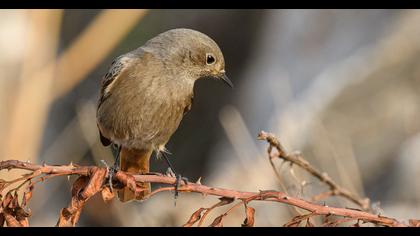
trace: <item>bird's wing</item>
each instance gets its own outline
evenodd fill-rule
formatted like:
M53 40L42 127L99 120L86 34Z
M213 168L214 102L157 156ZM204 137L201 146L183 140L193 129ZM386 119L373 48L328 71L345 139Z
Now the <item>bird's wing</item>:
M128 68L132 61L131 57L127 55L124 55L117 57L112 63L107 73L102 77L101 83L100 100L99 98L98 109L104 101L108 98L111 93L112 86L122 73L124 70Z
M102 77L101 84L100 97L99 99L97 108L100 109L99 108L107 98L111 95L112 91L112 87L115 82L120 76L124 70L128 68L131 63L132 59L130 56L126 55L122 55L113 60L113 61L107 73ZM98 126L100 137L101 143L105 146L111 145L111 141L106 137L102 134Z

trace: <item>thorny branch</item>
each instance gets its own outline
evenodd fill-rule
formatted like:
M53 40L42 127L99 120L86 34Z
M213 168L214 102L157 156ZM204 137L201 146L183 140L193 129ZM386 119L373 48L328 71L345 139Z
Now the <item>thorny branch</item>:
M321 172L314 167L306 160L302 156L300 152L288 153L278 140L273 134L262 131L258 134L258 139L262 140L266 140L270 145L268 149L268 153L270 160L271 166L272 164L274 171L275 169L272 160L275 158L280 158L284 160L297 165L302 168L321 181L329 186L330 191L325 192L313 197L312 200L317 201L321 200L330 196L340 196L346 198L359 206L366 211L370 211L370 201L367 197L363 199L355 194L344 188L340 186L334 181L330 178L328 174L324 172ZM278 152L272 152L273 146ZM279 175L275 170L277 176Z
M27 206L36 184L52 177L75 175L79 176L72 186L72 196L68 207L62 209L56 226L76 226L83 207L91 197L99 193L106 202L116 197L107 185L108 169L104 167L90 166L80 166L72 164L59 166L49 165L40 165L14 160L0 161L0 170L23 169L31 172L13 180L0 180L0 225L15 226L29 226L29 218L31 213ZM184 226L190 227L198 222L198 226L202 225L205 219L213 209L226 205L234 204L225 213L215 218L209 226L223 226L223 220L231 212L240 206L244 206L245 212L245 219L241 226L255 226L255 209L249 206L254 201L265 201L282 203L306 210L308 214L296 216L283 226L299 226L302 222L306 222L305 226L315 226L311 221L311 217L320 216L325 218L324 226L335 226L344 222L355 221L354 227L362 223L371 223L381 226L395 226L399 227L412 226L420 226L419 220L410 220L408 224L399 221L393 218L373 214L365 211L346 208L340 208L321 205L274 190L268 190L256 192L250 192L206 186L197 181L196 183L190 182L180 184L178 191L183 192L192 192L220 197L219 202L208 208L201 208L194 212L188 221ZM144 182L166 184L171 186L158 188L146 196L145 200L160 192L167 191L173 191L176 178L160 174L152 175L132 175L119 170L113 177L113 188L129 187L136 195L143 191L139 184ZM266 133L261 133L260 138L266 140L279 151L279 156L296 164L307 170L329 185L334 194L358 200L353 195L333 182L327 175L321 174L312 167L300 156L293 156L285 152L276 138ZM18 190L23 190L22 200L19 201ZM341 219L329 221L330 216L337 216ZM18 186L11 189L12 185Z

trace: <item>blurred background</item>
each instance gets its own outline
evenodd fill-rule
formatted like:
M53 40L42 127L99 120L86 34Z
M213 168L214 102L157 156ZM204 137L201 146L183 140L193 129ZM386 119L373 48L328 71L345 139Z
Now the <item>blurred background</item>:
M306 159L319 169L326 172L343 187L371 199L376 212L403 220L420 217L420 187L417 181L420 176L420 10L0 10L0 143L0 160L14 159L27 160L35 163L95 165L103 166L101 160L113 164L112 152L100 144L95 117L100 80L115 57L141 46L149 39L166 30L179 27L196 29L208 35L218 43L224 53L227 73L235 85L233 90L216 81L202 79L196 83L193 109L185 118L168 145L175 169L194 182L200 177L203 184L248 191L278 189L298 197L308 198L328 188L298 168L275 162L282 176L281 184L275 177L266 154L267 144L256 139L258 132L263 130L275 133L288 151L301 150ZM209 207L218 201L215 197L181 193L174 207L173 193L159 193L147 202L122 204L116 200L107 204L98 196L89 201L83 210L79 226L181 226L199 207ZM60 209L69 203L72 178L58 177L36 186L30 205L32 211L31 226L53 226L57 221ZM297 210L280 204L252 202L251 206L256 208L256 226L280 226L296 214ZM238 208L223 221L225 226L240 226L244 218L244 210ZM324 201L330 206L357 207L349 201L334 197ZM164 172L166 168L164 161L153 158L152 171ZM0 178L9 179L20 173L1 171ZM226 208L213 211L205 224L207 225Z

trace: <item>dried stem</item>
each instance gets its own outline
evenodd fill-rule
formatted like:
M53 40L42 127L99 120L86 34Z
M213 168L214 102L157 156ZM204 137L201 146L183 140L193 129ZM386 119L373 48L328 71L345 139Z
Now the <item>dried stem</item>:
M62 166L40 165L13 160L9 160L0 162L0 170L7 169L22 169L34 172L30 175L28 175L24 181L33 179L37 177L52 175L56 176L63 175L77 175L81 176L73 185L72 196L72 200L68 207L62 210L59 221L57 225L61 226L65 226L69 225L74 226L77 222L82 208L88 199L97 193L109 188L105 186L107 175L107 169L94 166L76 166L71 164ZM273 190L256 192L250 192L219 188L206 186L201 184L188 182L188 183L180 183L179 192L194 192L209 195L218 196L224 199L241 200L248 203L252 201L269 201L282 203L298 207L317 215L323 215L327 216L331 215L340 216L384 226L409 226L392 218L376 215L362 211L344 208L338 208L320 205L298 198L290 196L282 192ZM116 186L126 186L137 193L143 190L138 187L138 184L147 182L173 185L176 181L176 178L160 175L131 175L125 172L119 171L114 176L114 181ZM166 191L173 190L173 188L163 188L162 191ZM154 193L161 192L157 189ZM7 217L9 216L0 211Z
M270 160L274 158L279 158L297 165L302 168L321 181L329 186L330 191L318 195L313 198L314 202L315 201L331 196L340 196L345 198L353 202L359 206L366 211L370 211L370 200L367 198L362 198L353 193L346 189L340 186L334 181L330 178L328 174L324 172L321 172L314 167L307 161L303 158L300 152L288 153L278 140L273 134L262 131L258 134L258 139L262 140L266 140L270 145L270 147L273 147L277 150L277 153L273 153L269 147L268 153Z

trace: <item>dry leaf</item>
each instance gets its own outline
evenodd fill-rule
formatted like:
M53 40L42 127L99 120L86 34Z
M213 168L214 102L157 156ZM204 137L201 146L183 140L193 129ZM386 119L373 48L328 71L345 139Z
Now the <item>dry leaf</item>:
M2 179L0 179L0 192L3 191L4 188L6 184L6 181Z
M86 176L80 176L80 177L76 179L72 186L71 192L72 196L76 196L87 184L89 180L90 179Z
M62 210L61 208L59 219L56 225L56 226L61 227L71 227L72 225L70 221L69 220L71 216L71 213L66 209L68 208L63 208Z
M104 201L107 202L111 201L115 196L115 193L111 191L109 187L106 187L102 189L101 194Z
M9 203L8 208L14 209L15 208L19 207L18 196L17 191L16 191L11 202Z
M209 208L201 208L199 209L193 213L187 223L184 224L183 227L190 227L194 225L198 220L200 220L202 212L208 209Z
M235 200L232 198L222 197L218 199L221 201L219 205L218 203L218 206L221 206L229 204L233 202Z
M222 220L225 215L221 215L219 216L215 219L211 225L208 226L210 227L223 227L223 225Z
M22 227L29 227L29 222L28 218L24 218L18 221Z
M4 226L5 218L3 214L1 212L0 215L0 227L3 227Z
M67 226L75 226L80 216L83 206L88 200L102 189L102 186L107 173L107 169L95 167L91 169L90 177L79 177L75 182L72 187L72 198L68 208L63 208L60 214L59 220L56 225L60 227Z
M409 225L413 227L420 227L420 220L412 219L409 220Z
M24 193L24 194L22 202L22 206L26 206L31 198L32 196L32 191L33 187L31 187L29 191Z
M4 198L2 204L3 208L7 208L9 204L13 199L13 197L11 193L9 191Z
M9 227L21 227L22 225L11 215L5 212L3 214L5 218L6 224Z
M89 182L88 184L80 195L82 196L80 196L83 200L87 200L88 199L94 195L99 191L101 190L103 183L107 173L107 170L103 168L93 167L92 170Z
M198 225L200 227L204 220L204 219L210 212L211 211L216 208L221 206L229 204L235 200L232 198L223 197L219 198L220 201L216 204L211 207L206 209L207 210L204 214L202 219L200 221Z
M253 227L254 225L254 221L255 209L251 207L250 207L245 204L246 219L244 221L242 225L242 227Z
M57 224L57 226L62 227L68 227L73 226L74 218L76 217L78 209L82 207L84 202L79 199L80 193L87 186L89 182L89 177L85 176L80 176L80 177L76 179L72 186L72 198L68 208L64 208L60 211L60 215Z
M30 210L26 211L22 207L18 206L20 207L15 208L14 213L15 216L18 220L29 217L31 216L31 212Z

